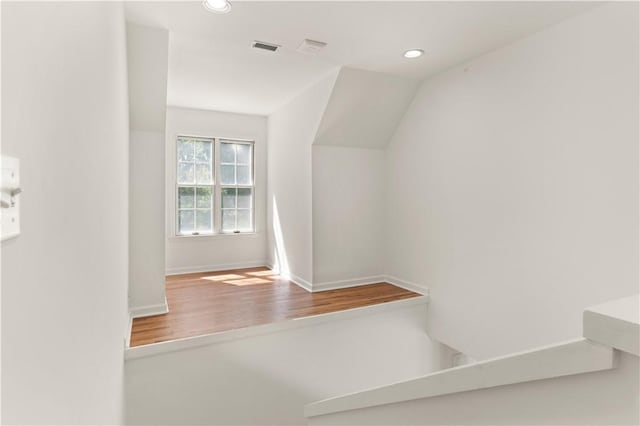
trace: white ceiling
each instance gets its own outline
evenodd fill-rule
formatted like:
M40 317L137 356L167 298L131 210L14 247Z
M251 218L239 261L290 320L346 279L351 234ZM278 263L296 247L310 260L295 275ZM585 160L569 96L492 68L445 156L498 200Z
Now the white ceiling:
M200 1L168 2L126 2L127 19L132 23L168 29L170 33L169 52L168 105L266 115L339 66L347 66L409 78L422 79L584 11L597 4L584 2L401 2L397 1L377 2L306 1L294 2L245 2L234 0L232 10L228 15L212 14L203 8ZM298 53L295 48L306 38L327 42L327 47L315 56ZM253 40L276 43L283 47L276 53L263 52L250 48ZM401 54L408 48L423 48L426 55L416 60L406 60Z

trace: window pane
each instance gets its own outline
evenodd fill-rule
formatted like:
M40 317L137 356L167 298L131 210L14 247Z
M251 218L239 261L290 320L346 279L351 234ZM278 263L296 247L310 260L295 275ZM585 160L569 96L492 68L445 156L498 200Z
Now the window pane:
M240 208L251 208L252 189L248 188L239 188L238 191L237 207Z
M238 144L236 145L237 155L237 163L240 164L250 164L251 154L251 146L247 144Z
M250 166L237 166L237 184L240 185L250 185L251 183L251 170Z
M222 213L222 230L225 231L235 231L236 229L235 221L236 215L236 210L223 210Z
M235 144L225 143L220 143L220 159L221 163L235 163Z
M212 205L212 191L210 187L198 187L196 190L196 207L199 208L211 209Z
M178 184L191 184L195 183L194 180L194 167L193 163L187 163L180 162L178 165Z
M222 207L223 209L230 208L235 208L236 206L236 189L234 188L223 188L222 191Z
M198 162L211 163L212 153L212 141L204 141L200 140L195 142L195 160Z
M251 211L247 209L238 209L237 212L237 230L244 231L251 231Z
M196 231L201 232L205 232L209 233L212 232L212 215L210 209L205 210L197 209L196 212Z
M196 183L201 184L212 184L212 174L211 165L207 164L196 164Z
M177 142L178 149L177 153L178 161L187 161L185 162L193 161L194 155L194 144L192 140L184 138L179 138Z
M194 208L194 194L195 188L189 187L180 187L178 190L179 195L179 199L178 204L179 209L190 208Z
M187 210L185 211L179 211L179 225L178 229L180 234L185 234L185 233L189 234L193 232L194 228L194 210Z
M236 184L235 177L235 166L231 165L221 165L221 173L220 180L222 185L234 185Z

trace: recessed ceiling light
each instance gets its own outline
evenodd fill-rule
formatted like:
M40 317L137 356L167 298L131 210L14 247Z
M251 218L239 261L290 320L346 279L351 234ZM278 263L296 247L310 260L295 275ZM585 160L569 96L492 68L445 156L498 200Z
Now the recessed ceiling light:
M220 14L228 13L231 9L231 3L227 0L204 0L203 5L207 10L216 13L222 13Z
M419 57L423 55L424 53L425 52L421 49L409 49L411 50L407 50L404 54L404 57L410 59L414 59Z

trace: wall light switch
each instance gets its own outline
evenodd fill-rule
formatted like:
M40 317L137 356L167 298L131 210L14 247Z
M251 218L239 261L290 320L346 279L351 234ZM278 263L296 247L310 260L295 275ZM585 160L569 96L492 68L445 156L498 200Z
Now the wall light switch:
M20 178L19 161L17 158L2 156L0 159L1 175L0 186L0 236L2 241L16 237L20 234Z

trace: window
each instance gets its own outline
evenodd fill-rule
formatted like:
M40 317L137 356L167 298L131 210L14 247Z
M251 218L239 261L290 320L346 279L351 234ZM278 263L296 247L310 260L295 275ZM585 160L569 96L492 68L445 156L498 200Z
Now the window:
M220 144L220 179L222 198L221 231L225 233L230 232L243 232L252 231L253 227L252 209L253 199L253 169L252 164L253 144L222 140Z
M254 231L254 209L253 142L222 139L179 136L177 140L177 202L176 235L209 235L219 233L241 233Z
M213 199L214 193L213 170L213 151L214 139L179 137L177 141L177 213L177 233L181 235L188 235L209 234L213 233Z

